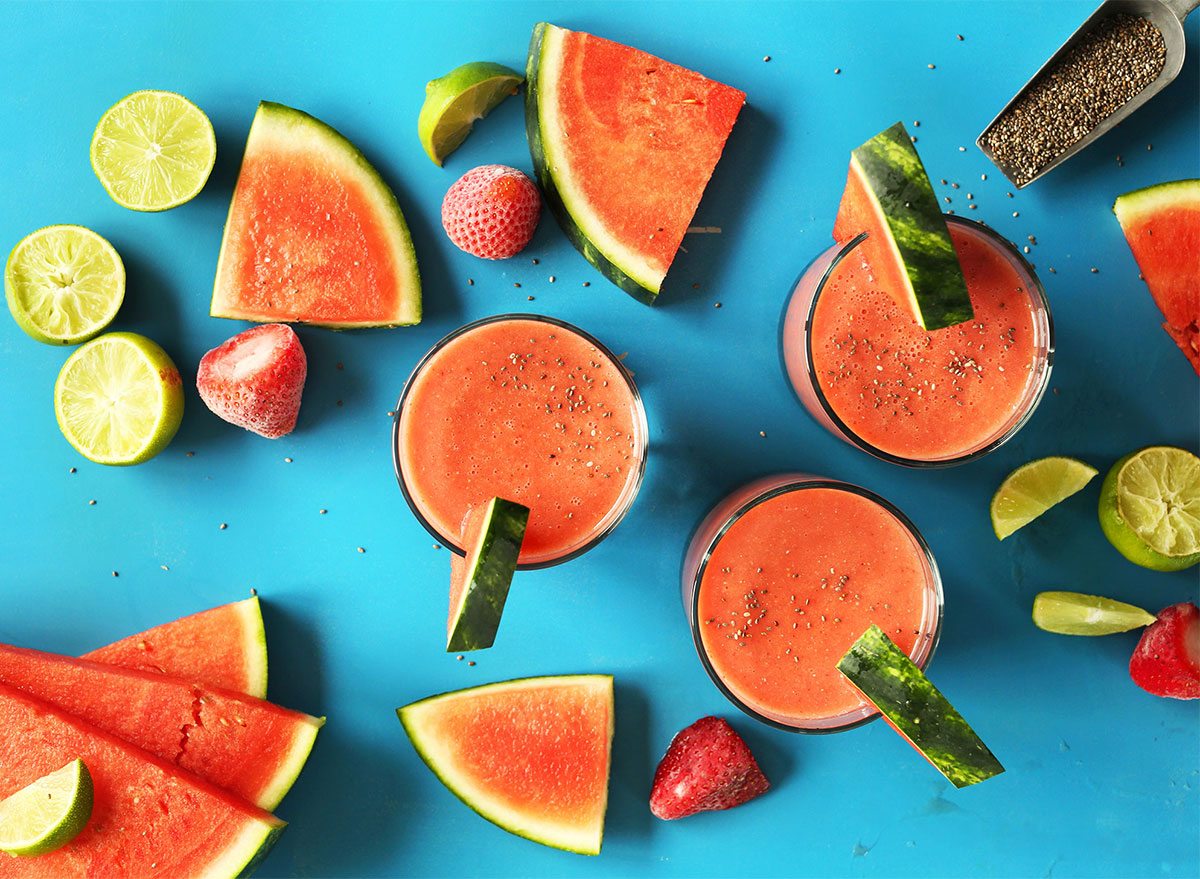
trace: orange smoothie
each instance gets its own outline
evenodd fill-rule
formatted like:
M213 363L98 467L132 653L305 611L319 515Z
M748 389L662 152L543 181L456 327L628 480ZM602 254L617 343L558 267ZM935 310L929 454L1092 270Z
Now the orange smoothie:
M735 495L740 510L718 507L717 522L710 516L696 537L712 548L693 578L693 627L698 649L713 679L743 710L786 728L819 731L840 729L875 715L875 711L843 677L835 665L867 628L877 624L920 665L932 652L940 621L941 584L927 547L908 523L871 493L840 482L784 477L754 484Z
M852 248L828 267L828 272L808 296L803 277L785 318L784 351L789 374L804 404L830 429L871 452L903 463L922 462L955 463L991 450L1022 424L1037 404L1048 379L1052 349L1050 317L1035 276L1014 250L986 228L949 216L947 225L964 273L976 317L967 323L927 332L880 287Z
M528 314L487 319L464 327L434 347L411 376L397 411L394 452L401 486L414 511L433 535L461 550L467 516L495 495L529 506L531 513L520 557L522 566L552 565L582 551L613 529L632 501L641 479L646 443L645 414L629 375L598 342L565 324Z

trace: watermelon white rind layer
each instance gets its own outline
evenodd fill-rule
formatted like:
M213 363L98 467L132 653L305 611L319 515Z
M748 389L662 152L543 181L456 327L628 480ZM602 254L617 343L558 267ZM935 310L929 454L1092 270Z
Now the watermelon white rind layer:
M872 625L839 661L837 668L881 713L894 728L957 788L974 784L1003 772L1004 768L969 725L913 662L878 626Z
M362 152L336 129L302 111L276 103L261 101L248 135L243 162L243 173L250 158L271 153L290 154L319 158L322 166L356 187L370 204L370 220L384 231L395 272L396 299L391 312L367 318L309 317L302 313L260 312L240 306L238 269L257 258L250 248L245 248L247 230L238 228L235 221L241 192L242 173L233 196L221 246L210 312L214 317L270 322L297 322L337 329L418 324L422 316L420 276L411 237L397 198ZM319 262L321 248L331 242L290 241L291 252ZM252 230L284 238L295 233L293 229ZM278 268L255 265L267 273L275 272ZM339 208L329 205L330 214Z
M484 818L511 833L544 845L586 855L599 854L602 844L614 725L612 676L589 674L515 679L432 696L397 709L397 714L417 753L435 775L455 796ZM604 753L583 756L603 760L604 782L590 806L590 817L585 821L570 822L550 797L537 796L541 814L523 808L512 798L488 786L489 777L473 776L457 749L458 742L439 728L441 718L472 711L480 698L521 698L523 694L545 690L558 691L604 706L606 717L599 720L603 727L592 730L603 740L597 743ZM552 717L541 715L533 728L550 750L557 742ZM537 750L531 747L519 753L497 756L503 764L518 762ZM540 695L537 707L546 708L554 695ZM492 729L480 729L480 734L489 740ZM541 767L525 767L530 777ZM555 751L558 759L568 757L560 749Z
M450 624L446 652L467 651L491 648L498 629L513 575L515 571L530 512L527 506L495 496L489 502L483 515L482 528L466 559L465 578L456 605L450 608Z

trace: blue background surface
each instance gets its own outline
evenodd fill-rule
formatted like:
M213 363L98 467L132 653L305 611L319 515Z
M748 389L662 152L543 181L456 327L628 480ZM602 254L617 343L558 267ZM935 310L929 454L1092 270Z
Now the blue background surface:
M1125 669L1137 633L1092 639L1046 635L1028 621L1032 597L1044 588L1099 592L1154 609L1197 597L1197 570L1167 575L1133 567L1108 545L1095 520L1100 479L1001 545L990 531L987 500L1009 470L1040 455L1071 454L1105 471L1123 453L1148 443L1200 447L1197 378L1167 335L1110 210L1115 195L1162 180L1200 176L1199 14L1187 26L1189 59L1178 81L1119 129L1029 189L1016 193L973 145L975 135L1091 11L1092 3L532 3L472 4L0 4L0 251L47 223L81 223L109 237L126 262L129 292L113 328L143 332L162 344L185 373L187 406L179 436L161 456L137 468L106 468L81 459L58 433L52 383L68 352L35 343L0 317L0 486L0 640L70 654L257 590L264 600L274 701L329 718L307 767L277 813L291 824L258 876L496 875L501 876L1196 876L1200 871L1200 717L1196 704L1155 698L1134 687ZM776 360L777 319L790 281L828 241L851 149L899 118L912 125L925 163L954 208L1025 244L1050 295L1058 338L1052 388L1024 432L989 458L952 470L916 473L876 461L820 429L794 401ZM832 737L801 737L757 726L724 701L696 660L678 597L679 561L691 527L720 496L756 475L796 468L858 483L889 498L912 518L931 544L946 582L945 630L930 674L1009 768L1003 776L957 792L882 722ZM643 491L620 529L577 562L516 577L497 646L470 665L442 652L449 560L411 516L392 477L389 413L414 362L441 335L468 320L513 309L543 312L580 324L628 359L649 410L651 449ZM530 170L520 100L505 101L439 170L424 156L414 132L425 81L469 60L492 59L522 69L531 26L541 19L623 41L743 89L750 96L694 221L723 233L688 236L656 308L641 306L606 282L574 251L547 213L528 250L507 262L484 262L455 250L438 225L442 193L466 169L494 161ZM340 333L300 328L310 371L297 431L273 443L226 425L203 407L190 381L200 356L244 326L207 316L222 227L248 127L260 98L302 107L355 140L394 188L411 226L424 280L425 321L417 327ZM435 692L517 676L573 672L616 674L617 726L605 849L597 859L558 852L511 836L476 816L438 783L406 741L392 709ZM218 162L205 191L191 203L161 215L131 213L110 201L88 166L90 132L108 106L142 87L181 91L207 112L217 130ZM727 716L750 743L774 789L739 809L664 824L646 806L652 771L675 730L710 712Z

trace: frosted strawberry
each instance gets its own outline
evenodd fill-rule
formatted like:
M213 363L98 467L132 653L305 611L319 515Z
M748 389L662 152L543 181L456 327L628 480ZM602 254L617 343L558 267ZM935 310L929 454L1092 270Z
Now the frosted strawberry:
M1158 620L1145 629L1130 662L1130 675L1137 685L1156 695L1184 699L1200 699L1200 611L1194 603L1186 602L1166 608L1157 614Z
M226 421L272 439L281 437L291 432L296 423L306 376L306 356L298 337L289 326L282 324L265 324L246 330L206 353L199 363L197 386L201 397L210 410Z
M540 194L535 184L519 170L501 165L488 165L471 169L450 187L442 202L442 224L452 242L465 252L487 259L504 259L517 254L529 243L539 220L541 209Z
M665 820L680 818L702 811L728 809L741 804L767 791L770 786L745 743L724 719L710 716L702 718L676 734L656 771L650 798L650 807L653 814Z

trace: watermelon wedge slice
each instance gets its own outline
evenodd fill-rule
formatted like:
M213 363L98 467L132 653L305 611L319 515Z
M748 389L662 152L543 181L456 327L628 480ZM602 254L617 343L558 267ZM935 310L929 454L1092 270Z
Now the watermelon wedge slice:
M635 49L585 33L539 22L532 33L526 72L526 131L536 175L553 214L575 247L608 279L644 303L654 302L746 97L745 93Z
M79 757L87 766L95 786L92 819L74 840L56 851L33 858L0 857L0 879L70 879L74 877L232 877L248 874L274 843L285 824L267 812L52 705L0 684L0 799L8 796L36 779Z
M613 678L605 675L577 675L516 679L433 696L397 709L397 714L420 757L451 792L486 819L512 833L545 845L584 854L600 853L607 799L613 729Z
M451 554L451 584L447 633L447 652L484 649L493 645L519 555L530 513L529 508L521 504L494 496L479 513L470 513L466 532L471 535L466 558Z
M1200 178L1163 183L1124 194L1116 199L1113 209L1148 287L1165 319L1163 327L1184 353L1196 371L1200 375Z
M211 316L265 322L301 322L337 329L414 324L421 319L421 284L409 230L394 194L358 149L337 130L301 111L277 103L261 102L251 127L222 242L211 306Z
M868 237L854 250L854 258L866 264L881 289L887 291L925 329L933 331L972 319L973 311L963 272L927 173L903 124L898 122L853 151L846 185L832 232L837 243L845 244L866 231Z
M264 628L258 596L199 612L128 637L84 654L83 658L96 662L160 673L188 679L262 699L266 698L268 665Z
M324 718L316 718L240 694L157 673L129 669L0 644L0 682L52 704L90 724L197 775L265 809L273 809L288 791L305 763Z

